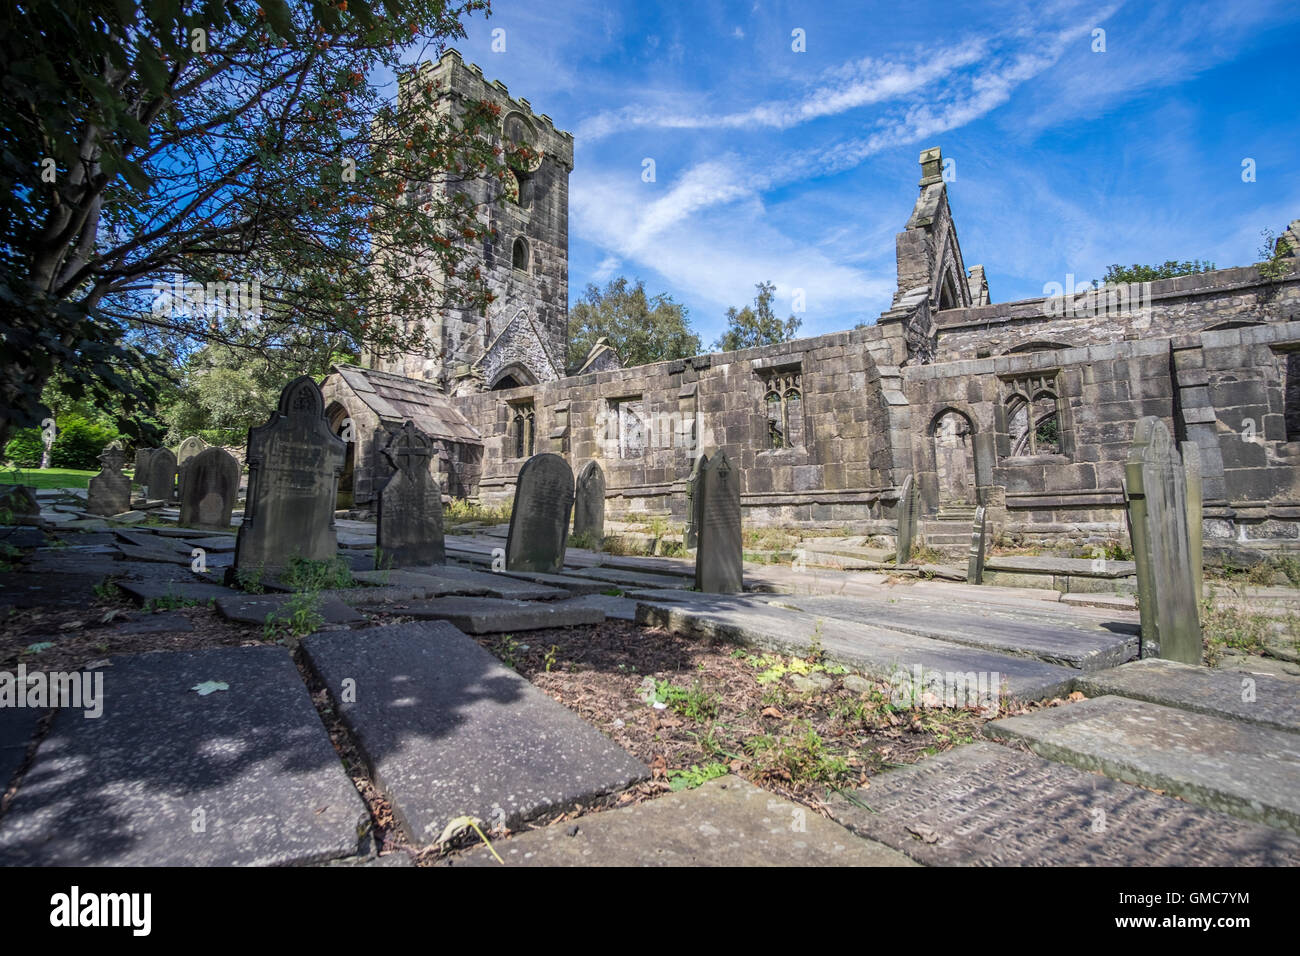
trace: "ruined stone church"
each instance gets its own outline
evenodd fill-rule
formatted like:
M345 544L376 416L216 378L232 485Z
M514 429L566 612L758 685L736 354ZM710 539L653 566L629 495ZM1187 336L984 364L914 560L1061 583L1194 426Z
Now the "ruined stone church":
M446 493L492 505L510 501L518 469L532 453L564 455L575 471L595 459L607 475L607 511L613 517L662 516L685 520L685 482L699 453L721 448L740 466L746 523L851 529L853 533L894 537L900 492L915 487L923 541L939 547L967 542L973 508L984 503L990 526L1012 542L1057 544L1126 539L1123 470L1137 419L1157 415L1179 441L1195 442L1201 453L1206 544L1276 550L1300 544L1300 219L1283 231L1274 268L1244 267L1006 303L993 303L982 266L966 266L950 208L939 148L921 152L918 200L897 239L897 289L889 309L861 328L763 347L622 369L614 350L599 344L579 368L566 369L568 282L568 178L573 166L573 137L451 50L422 74L437 81L447 104L484 99L500 106L502 143L530 145L534 160L514 174L507 201L489 209L499 240L485 249L481 265L497 298L486 316L467 312L433 319L430 352L336 366L322 383L331 425L349 441L340 502L367 510L391 471L380 452L390 431L409 419L437 443L437 465Z

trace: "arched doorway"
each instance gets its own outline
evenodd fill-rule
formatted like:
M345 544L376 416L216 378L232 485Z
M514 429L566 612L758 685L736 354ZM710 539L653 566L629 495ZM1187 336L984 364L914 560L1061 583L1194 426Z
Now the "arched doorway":
M939 502L940 509L947 505L974 505L976 501L976 488L973 443L973 427L968 416L950 408L937 416L931 426Z
M354 479L356 436L356 425L345 406L338 402L334 402L325 410L331 432L347 441L343 468L339 476L336 505L340 509L350 509L354 507Z

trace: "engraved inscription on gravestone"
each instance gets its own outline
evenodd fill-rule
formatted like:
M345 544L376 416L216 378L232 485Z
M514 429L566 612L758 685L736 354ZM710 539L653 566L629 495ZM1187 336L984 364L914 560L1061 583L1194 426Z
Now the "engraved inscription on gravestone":
M389 440L382 452L396 470L378 496L376 568L445 564L441 487L429 469L434 453L434 442L409 420Z
M520 470L516 486L506 551L506 569L511 570L557 573L562 571L574 491L572 470L564 459L554 454L544 453L529 458Z
M696 555L696 586L699 591L710 593L737 593L743 591L743 544L741 528L740 473L732 465L725 452L719 451L702 469L696 494L699 499L699 540Z
M241 468L233 455L218 447L208 447L192 455L181 468L180 479L181 494L180 525L186 527L228 531L230 527L232 511L237 498Z
M237 538L235 568L281 569L295 556L316 560L331 560L338 552L334 516L338 479L343 466L346 442L332 433L324 416L323 399L319 388L311 376L302 376L286 385L267 424L249 429L247 462L249 477L245 514Z

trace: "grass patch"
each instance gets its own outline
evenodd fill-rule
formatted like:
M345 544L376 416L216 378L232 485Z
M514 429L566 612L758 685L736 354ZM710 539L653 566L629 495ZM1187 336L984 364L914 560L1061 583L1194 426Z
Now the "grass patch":
M710 780L727 775L730 771L726 764L714 762L701 765L694 764L684 770L668 770L667 777L671 788L674 792L698 787Z
M24 485L39 489L88 488L88 480L99 472L95 471L59 468L39 469L25 469L11 468L0 471L0 484L9 484Z
M718 697L704 690L702 681L697 681L690 689L674 684L666 680L655 681L654 700L667 705L668 709L689 719L699 722L703 722L715 718L718 713Z
M487 507L467 499L453 499L444 510L444 521L463 522L478 521L487 524L501 524L509 522L511 515L513 503L507 503L497 508Z
M318 591L324 589L347 588L355 585L350 565L340 556L327 560L313 560L295 556L291 558L288 566L281 576L281 583L295 591Z

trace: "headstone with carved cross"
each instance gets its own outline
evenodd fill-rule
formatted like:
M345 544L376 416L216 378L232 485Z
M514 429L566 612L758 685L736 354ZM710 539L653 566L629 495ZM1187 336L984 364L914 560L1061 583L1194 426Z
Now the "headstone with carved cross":
M698 542L695 579L697 591L710 593L737 593L743 591L743 544L741 524L740 474L723 451L719 451L702 469L695 493L698 501Z
M105 447L99 456L101 471L89 480L86 510L89 514L106 515L116 515L130 510L130 480L121 472L125 462L125 454L120 443L115 441Z
M302 376L286 385L267 424L249 429L247 461L249 476L246 506L236 545L235 570L276 572L286 567L294 556L315 560L332 560L338 551L334 516L338 479L343 466L346 442L333 434L326 419L321 391L311 376Z
M382 452L396 470L378 496L376 568L437 564L445 564L445 557L441 489L430 468L435 452L434 441L407 420L401 428L393 432Z

